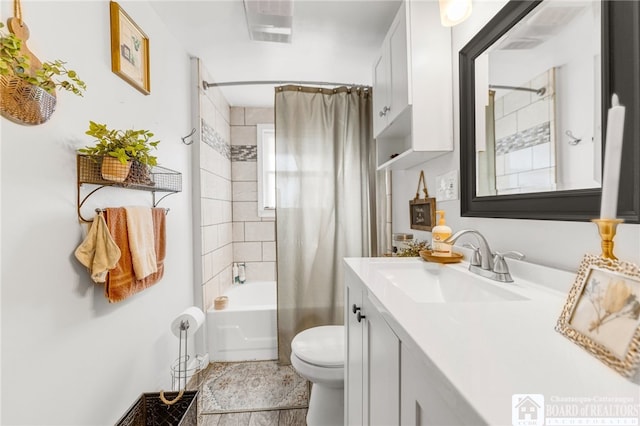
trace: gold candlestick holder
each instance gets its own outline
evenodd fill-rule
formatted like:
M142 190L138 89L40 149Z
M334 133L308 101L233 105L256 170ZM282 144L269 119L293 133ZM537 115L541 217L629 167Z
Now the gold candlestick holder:
M617 257L613 253L614 244L613 240L616 234L617 226L625 221L622 219L592 219L591 221L595 223L598 227L599 234L601 238L602 257L608 259L617 260Z

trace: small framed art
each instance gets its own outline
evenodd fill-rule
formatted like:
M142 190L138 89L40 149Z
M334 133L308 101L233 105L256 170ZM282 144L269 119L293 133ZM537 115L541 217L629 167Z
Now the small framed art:
M149 39L140 28L119 5L119 4L111 0L110 5L111 35L111 49L112 71L130 84L138 90L146 95L150 94L149 44Z
M556 330L591 353L623 376L631 377L640 363L640 267L631 263L608 259L593 255L585 255L581 263L575 280L556 326Z

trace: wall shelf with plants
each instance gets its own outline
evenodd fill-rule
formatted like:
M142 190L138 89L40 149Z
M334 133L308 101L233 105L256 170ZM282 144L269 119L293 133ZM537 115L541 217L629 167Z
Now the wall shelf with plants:
M109 129L106 125L90 122L89 130L84 133L97 139L95 144L78 150L77 159L77 211L80 221L91 222L82 216L81 209L89 197L102 188L111 187L148 191L152 193L154 208L158 205L160 201L169 195L182 191L182 176L179 172L157 165L157 158L152 154L152 150L156 148L159 141L150 141L154 134L147 130L117 130ZM97 186L83 197L82 192L83 185L92 185Z

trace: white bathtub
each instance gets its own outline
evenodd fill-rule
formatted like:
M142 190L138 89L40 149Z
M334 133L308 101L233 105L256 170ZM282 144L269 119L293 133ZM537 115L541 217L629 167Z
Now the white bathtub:
M276 282L247 282L243 284L236 284L225 294L229 299L227 308L223 310L216 310L212 309L207 312L207 333L209 354L212 361L228 361L271 360L277 358L277 340L276 311L277 305Z

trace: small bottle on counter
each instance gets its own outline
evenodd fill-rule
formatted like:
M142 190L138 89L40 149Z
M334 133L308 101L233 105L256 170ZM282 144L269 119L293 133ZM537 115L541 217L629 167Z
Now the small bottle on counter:
M238 264L234 262L232 267L233 279L233 283L235 284L239 283L239 271Z
M448 257L452 256L452 245L443 241L452 235L452 229L446 225L445 216L445 212L440 210L435 213L441 215L437 226L433 227L432 232L432 256Z
M245 263L243 261L242 263L238 263L239 279L239 283L241 284L245 283L246 279Z

